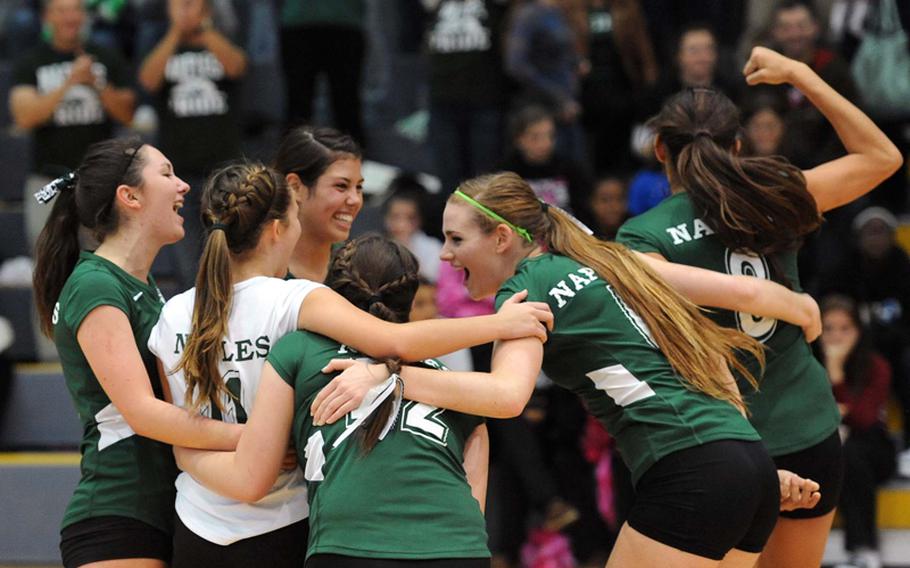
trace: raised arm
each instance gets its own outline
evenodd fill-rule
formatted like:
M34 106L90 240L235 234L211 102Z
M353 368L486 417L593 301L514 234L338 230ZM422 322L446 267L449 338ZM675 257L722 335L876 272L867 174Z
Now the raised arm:
M518 417L532 394L536 379L540 372L544 347L536 337L497 342L494 349L491 372L439 371L417 367L404 366L400 374L405 384L404 396L411 400L468 414L498 418ZM315 424L333 423L358 406L367 390L388 377L383 365L370 366L350 360L333 360L324 370L347 370L326 386L315 398L311 409Z
M84 319L77 332L77 340L87 360L104 391L123 416L129 426L136 434L170 444L202 448L233 449L236 445L243 427L191 414L185 410L155 397L149 377L145 368L126 314L113 306L101 306L93 310Z
M485 512L485 505L488 481L489 461L489 434L486 424L480 424L472 433L466 441L464 451L464 460L463 464L468 482L471 488L472 494L479 504L481 512Z
M419 360L442 355L500 339L511 339L531 336L546 340L546 327L552 325L552 314L545 303L535 302L520 303L527 293L516 294L498 314L471 318L436 319L400 324L389 323L372 316L354 306L338 294L327 288L321 288L309 293L301 306L298 318L298 327L324 335L376 358L395 357L410 361Z
M263 368L255 403L236 450L225 452L197 450L175 447L175 455L179 467L190 474L208 488L226 497L247 502L255 502L266 496L278 477L288 445L294 413L294 390L282 380L270 364L266 363Z
M150 93L156 93L164 82L165 72L168 60L176 51L180 41L181 31L179 24L172 24L166 34L146 57L143 61L139 70L138 79L141 86Z
M803 328L808 341L814 341L821 332L820 313L816 302L807 294L796 293L773 281L749 276L723 274L715 271L669 262L657 253L635 253L681 294L696 304L746 313L781 320Z
M228 78L237 79L243 76L246 70L247 64L247 59L244 51L235 45L226 37L208 23L199 34L199 40L218 60L222 65Z
M903 164L903 157L897 148L869 117L826 83L806 64L785 57L767 48L755 47L743 71L748 85L789 83L801 91L811 101L833 126L848 154L804 172L808 191L813 195L821 213L853 201L874 188L894 173Z

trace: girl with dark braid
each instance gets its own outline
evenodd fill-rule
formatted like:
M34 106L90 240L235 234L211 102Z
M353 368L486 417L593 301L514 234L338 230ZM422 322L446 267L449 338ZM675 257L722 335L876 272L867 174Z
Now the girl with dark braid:
M401 324L391 323L362 312L330 288L308 280L284 280L290 256L301 234L297 201L282 175L260 164L240 163L213 173L202 194L203 224L208 233L194 288L169 300L148 340L149 349L160 359L174 403L195 413L233 423L245 423L255 404L273 408L260 390L260 372L271 349L282 336L301 328L329 336L356 349L379 357L392 356L412 360L446 353L502 337L546 337L544 323L552 316L540 303L513 303L497 315L465 320L438 320ZM300 566L306 547L306 491L302 472L296 468L262 484L245 487L257 495L242 502L232 495L228 498L217 495L195 480L203 478L190 469L177 479L177 525L172 566ZM276 440L284 455L289 437Z
M482 508L485 499L488 437L482 419L401 399L400 387L394 377L378 387L347 419L332 425L315 426L308 406L332 376L323 372L323 366L334 358L362 358L353 348L307 330L288 334L273 347L264 366L257 402L236 452L180 451L179 463L220 493L244 500L259 499L278 475L286 439L292 435L300 464L309 483L310 533L308 567L354 568L380 565L384 567L480 568L490 566ZM350 241L335 253L325 284L361 309L390 322L406 322L419 283L417 259L403 246L378 235L366 235ZM438 370L442 364L429 359L421 364ZM397 361L389 360L385 364L394 370Z

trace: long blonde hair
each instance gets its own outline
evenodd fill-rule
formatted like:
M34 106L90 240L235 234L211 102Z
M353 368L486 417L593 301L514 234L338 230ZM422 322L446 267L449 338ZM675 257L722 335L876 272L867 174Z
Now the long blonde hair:
M601 241L585 233L564 212L543 205L526 182L515 173L505 172L478 177L461 183L460 191L477 201L513 224L530 232L536 242L545 245L549 251L569 257L595 270L646 324L660 350L688 388L731 403L739 409L746 409L742 396L729 390L725 377L718 365L722 361L757 389L757 381L737 356L737 352L751 355L764 367L764 354L761 344L738 331L721 327L703 315L699 307L679 294L631 251L618 243ZM484 231L492 231L499 223L472 207L477 222ZM467 202L454 193L448 201Z
M224 354L222 342L227 330L233 291L230 257L242 258L255 250L265 225L276 219L287 223L287 215L292 196L282 176L272 169L256 163L238 163L216 171L208 179L203 190L202 200L203 222L207 235L197 275L191 330L177 368L183 371L189 395L187 406L192 413L198 411L208 402L224 412L222 396L233 397L222 379L218 365Z

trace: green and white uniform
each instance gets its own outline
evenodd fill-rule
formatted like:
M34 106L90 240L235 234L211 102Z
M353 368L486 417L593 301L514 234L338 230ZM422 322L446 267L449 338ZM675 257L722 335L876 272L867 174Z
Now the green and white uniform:
M769 454L773 456L785 455L816 445L830 436L838 427L840 417L825 370L813 355L800 328L782 321L718 309L708 315L721 326L738 329L762 342L766 348L766 369L757 393L745 384L741 388L751 413L751 421L761 436ZM735 275L749 275L770 280L773 276L769 259L760 256L737 253L726 248L703 220L698 217L688 193L681 192L672 196L653 209L626 222L618 234L617 241L641 252L657 252L669 261ZM774 259L793 289L800 292L796 251L777 255Z
M258 276L233 284L233 294L226 335L223 339L223 356L218 365L219 372L232 396L223 395L224 412L208 403L201 410L201 414L230 423L245 423L255 403L262 368L271 348L280 338L297 329L300 307L308 294L324 285L301 279L291 280ZM222 496L208 489L186 472L182 472L177 479L176 511L182 523L195 534L211 542L222 546L277 530L305 519L308 513L306 487L300 468L281 472L267 495L255 503L245 503ZM191 329L197 289L193 288L168 300L148 340L148 347L161 361L167 374L174 405L187 407L188 395L184 374L177 367Z
M156 397L163 398L155 360L146 345L149 334L157 320L164 300L150 274L147 283L137 279L106 259L83 251L74 270L65 283L53 312L54 338L61 361L67 386L73 398L84 432L81 444L81 478L66 510L62 527L90 518L111 515L137 519L168 533L172 532L175 493L174 482L177 472L170 446L135 434L101 387L77 341L79 327L90 312L101 306L112 306L127 314L137 346Z
M369 398L356 410L334 424L314 427L309 410L313 398L333 377L320 372L331 358L359 358L359 353L319 334L297 331L285 337L272 349L267 361L295 391L293 434L299 459L309 483L310 535L308 554L334 554L355 557L397 559L489 558L484 518L467 482L463 466L464 443L483 419L404 399L391 431L365 456L357 436L348 437L335 447L336 442L369 407ZM441 368L437 362L427 360L426 365Z
M556 383L580 396L590 411L615 439L636 483L645 471L661 458L673 452L719 440L758 440L759 436L733 405L687 388L657 347L644 323L594 271L565 256L547 253L520 261L515 275L503 285L496 297L497 309L516 292L528 289L528 301L541 301L549 304L555 319L553 331L544 346L543 371Z

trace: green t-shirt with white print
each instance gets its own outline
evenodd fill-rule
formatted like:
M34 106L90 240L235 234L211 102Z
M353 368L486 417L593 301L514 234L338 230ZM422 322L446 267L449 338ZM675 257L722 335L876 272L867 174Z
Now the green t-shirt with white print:
M308 554L333 554L369 558L404 559L473 558L489 557L484 518L467 482L463 466L465 441L484 419L403 399L394 427L368 454L363 454L358 435L352 435L335 447L335 443L361 413L366 403L334 424L314 426L309 409L317 394L334 376L321 373L323 368L332 358L361 358L357 352L326 337L306 331L298 331L281 338L269 353L268 360L279 376L294 389L293 436L300 464L307 480L310 509L310 536ZM430 360L423 364L436 368L444 368L437 362Z
M764 375L760 379L758 392L744 384L740 386L751 413L750 420L761 435L768 452L774 457L806 449L821 442L836 430L840 422L840 417L825 370L813 355L800 328L779 320L756 317L746 313L712 309L708 316L720 325L740 330L763 343L766 349L766 366ZM654 208L626 222L618 233L617 240L635 250L660 253L668 261L730 274L755 276L788 284L796 291L801 291L795 251L779 254L773 258L737 253L727 249L695 211L690 196L683 191L670 197ZM752 369L757 378L759 370L757 366ZM776 264L777 270L772 270L772 262Z

